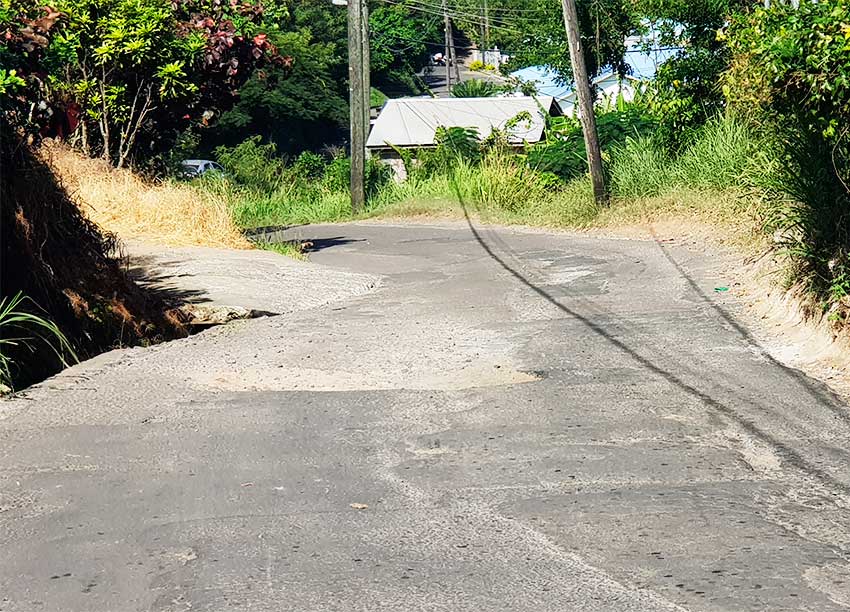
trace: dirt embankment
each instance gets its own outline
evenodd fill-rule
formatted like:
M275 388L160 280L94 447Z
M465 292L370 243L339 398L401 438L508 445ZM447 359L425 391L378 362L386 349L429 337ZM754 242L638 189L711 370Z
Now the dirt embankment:
M0 139L0 170L3 174L0 214L2 251L1 294L7 298L20 292L30 298L68 337L80 358L86 358L113 347L155 342L184 335L186 331L180 314L172 308L163 295L143 289L130 279L120 256L120 244L115 235L102 229L84 214L46 158L8 131ZM17 389L62 369L61 360L43 343L3 345L4 355L13 361L13 381Z

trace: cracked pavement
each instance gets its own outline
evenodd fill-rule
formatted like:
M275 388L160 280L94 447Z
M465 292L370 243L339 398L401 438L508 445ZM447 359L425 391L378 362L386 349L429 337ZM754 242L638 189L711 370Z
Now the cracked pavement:
M713 289L733 281L715 257L663 243L446 223L422 225L358 224L293 228L283 236L313 241L312 265L288 261L285 288L268 283L278 302L305 305L279 316L236 322L173 343L103 354L0 404L0 611L263 610L631 611L850 610L850 411L827 387L774 360L739 318L735 297Z

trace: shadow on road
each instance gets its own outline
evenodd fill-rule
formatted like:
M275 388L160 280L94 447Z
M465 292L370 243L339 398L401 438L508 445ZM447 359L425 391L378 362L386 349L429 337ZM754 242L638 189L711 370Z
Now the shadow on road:
M312 253L339 246L343 246L348 244L367 241L364 239L356 239L339 236L339 237L326 238L304 239L299 240L304 246L303 251L306 253Z
M731 327L750 345L756 348L763 357L794 381L809 395L817 402L827 408L843 421L850 423L850 414L838 396L824 385L818 388L817 384L800 371L786 366L771 356L764 346L759 343L748 330L739 323L720 305L709 297L674 258L667 248L661 243L653 228L651 233L655 242L663 256L686 282L694 293Z
M464 213L465 219L474 238L490 258L518 281L548 302L581 323L601 339L613 346L636 362L646 370L660 377L710 408L730 419L755 438L772 447L782 459L799 470L842 492L846 495L850 495L850 486L839 480L823 469L813 464L798 452L770 434L762 430L751 420L739 414L732 408L683 380L674 373L665 369L639 353L624 342L611 335L603 326L560 302L544 289L536 285L518 270L510 266L483 238L472 222L467 205L457 185L453 186ZM811 388L809 382L804 381L808 392L834 410L835 406L823 399L819 391ZM787 372L794 372L774 360L774 363ZM724 311L722 316L727 320L731 317ZM742 333L749 335L743 328L737 326ZM677 265L677 269L684 275L682 268ZM692 286L697 284L690 280ZM794 377L799 381L798 375Z
M141 256L126 257L127 273L131 279L151 294L161 299L167 305L173 309L186 303L199 304L205 303L210 301L205 291L181 288L175 285L174 279L192 276L191 274L177 274L169 273L170 267L184 263L180 260L168 261L162 261L152 256Z

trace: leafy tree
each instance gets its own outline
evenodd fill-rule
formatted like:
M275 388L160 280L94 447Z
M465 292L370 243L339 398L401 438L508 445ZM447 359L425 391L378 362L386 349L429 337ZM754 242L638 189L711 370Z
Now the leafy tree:
M748 0L637 0L635 9L642 19L645 30L652 33L650 44L665 47L677 47L681 49L675 56L662 64L648 92L646 99L660 120L658 138L674 146L681 146L688 140L692 132L724 108L725 102L720 84L721 75L728 69L731 57L726 40L717 34L729 20L752 5Z
M217 159L224 167L228 175L240 183L261 189L265 191L273 191L279 184L283 177L285 165L283 161L277 154L276 147L273 143L262 144L260 136L246 139L235 147L220 146L215 151Z
M44 56L61 14L52 9L39 10L32 6L19 6L3 2L0 6L0 112L0 127L10 130L22 130L30 133L37 132L39 120L45 121L49 119L51 112L46 106L39 103L42 93L46 89L42 68Z
M338 61L332 44L315 42L307 29L294 32L275 32L271 36L280 52L293 59L287 67L275 66L256 72L241 89L238 102L222 116L215 128L205 136L208 143L236 144L248 135L260 135L269 142L274 142L282 153L294 153L306 149L317 149L329 142L337 141L341 132L348 122L348 108L346 83L335 76Z
M533 65L545 65L558 74L564 83L572 82L572 74L560 0L513 0L506 5L501 13L496 13L495 24L491 29L491 40L512 56L511 69ZM588 72L592 76L608 69L624 74L628 71L625 55L625 39L639 28L639 15L633 10L633 3L626 0L578 0L579 25Z
M399 94L421 93L422 89L413 76L428 63L428 43L442 39L441 20L438 16L418 11L403 4L378 4L370 12L370 47L372 80L379 88Z
M257 72L241 89L238 102L209 130L203 130L201 150L206 152L221 144L232 146L253 135L261 135L265 141L275 143L279 152L291 156L303 150L318 150L330 143L338 143L346 138L348 122L347 59L347 30L346 11L325 0L304 0L292 5L291 12L268 36L280 53L294 59L286 69L271 68ZM430 16L415 12L404 6L376 4L370 14L371 42L371 75L373 84L396 94L419 93L414 75L427 61L426 39L437 37L436 22ZM375 96L376 103L380 103L381 97Z
M5 31L2 58L4 63L27 64L27 79L38 83L37 106L55 109L62 114L73 112L80 146L89 153L96 152L119 167L127 164L142 140L150 151L170 126L193 118L208 122L222 104L226 106L257 64L268 60L280 64L287 64L262 31L263 8L253 4L223 3L211 0L63 0L40 19L33 17L41 12L34 0L15 0L0 12L0 25ZM36 48L40 51L34 64L32 53ZM272 6L272 12L281 13L283 9ZM50 39L43 35L50 29Z
M798 9L780 4L769 9L759 8L750 14L738 16L728 33L729 47L736 60L726 79L726 93L740 106L755 107L779 116L797 115L805 125L831 139L835 139L850 124L850 4L837 0L801 3Z

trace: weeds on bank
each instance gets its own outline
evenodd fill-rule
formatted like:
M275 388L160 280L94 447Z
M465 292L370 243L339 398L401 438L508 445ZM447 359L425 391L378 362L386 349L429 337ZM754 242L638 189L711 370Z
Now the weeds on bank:
M18 366L17 361L25 353L35 354L47 349L56 356L64 367L78 361L76 354L67 338L53 321L32 312L37 306L28 298L19 292L13 296L0 298L0 395L13 391L13 382Z
M274 241L262 240L251 241L255 247L262 250L273 252L299 260L306 260L307 258L305 251L308 245L300 241Z

